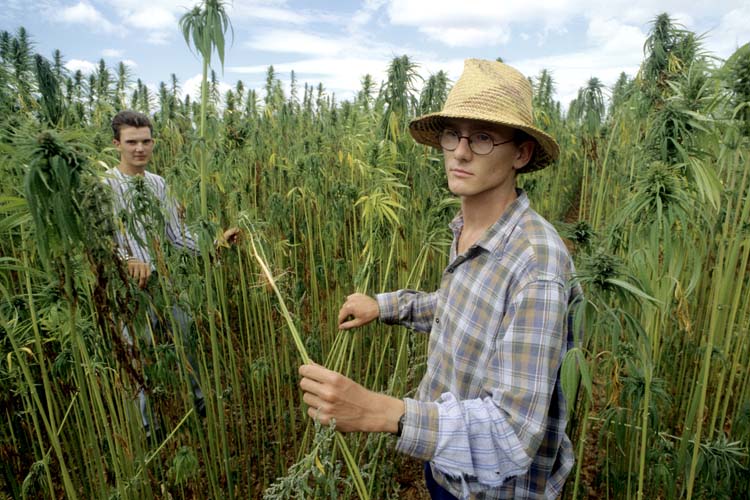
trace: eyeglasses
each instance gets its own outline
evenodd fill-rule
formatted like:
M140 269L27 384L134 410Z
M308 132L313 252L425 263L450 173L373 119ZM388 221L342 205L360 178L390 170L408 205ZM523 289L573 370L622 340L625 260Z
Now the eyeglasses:
M441 147L448 151L452 151L456 150L460 143L460 139L467 138L469 147L474 154L481 155L486 155L491 153L495 146L504 144L514 141L511 139L496 143L493 142L493 138L486 132L477 132L473 133L468 136L462 136L457 132L450 129L446 129L440 134L439 141Z

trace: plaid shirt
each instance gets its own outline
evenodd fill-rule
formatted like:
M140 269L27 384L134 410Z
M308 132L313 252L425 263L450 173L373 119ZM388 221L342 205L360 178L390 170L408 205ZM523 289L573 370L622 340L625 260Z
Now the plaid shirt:
M427 369L414 399L405 398L406 414L402 435L396 446L399 451L429 462L436 481L458 498L493 499L556 499L574 463L571 441L566 437L566 402L562 394L559 372L563 357L573 343L569 306L581 293L578 287L571 289L568 284L574 269L569 253L554 228L529 207L527 195L519 190L518 197L475 245L458 257L455 248L464 222L460 213L450 225L454 235L449 266L445 269L439 291L428 293L405 290L377 295L381 322L402 325L420 332L430 332Z
M164 229L165 235L173 244L197 254L197 247L195 239L188 229L183 224L178 214L176 201L168 194L165 180L161 176L145 171L144 173L145 183L159 202L164 218ZM123 229L116 234L116 242L120 255L123 259L134 258L145 263L151 263L152 258L147 245L148 240L144 223L149 221L135 220L133 226L129 229L123 225ZM117 217L123 212L132 213L134 209L133 204L132 177L122 173L118 168L114 167L106 171L102 180L113 190L113 208Z

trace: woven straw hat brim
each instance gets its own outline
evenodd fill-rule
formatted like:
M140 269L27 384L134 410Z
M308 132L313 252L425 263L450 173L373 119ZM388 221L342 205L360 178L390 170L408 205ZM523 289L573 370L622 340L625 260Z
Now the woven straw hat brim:
M453 118L476 120L505 126L524 131L537 142L533 156L527 165L517 172L524 173L544 168L559 157L559 145L550 135L536 127L533 120L532 101L532 89L528 80L517 70L500 62L475 59L467 59L461 76L449 93L442 111L425 115L410 121L410 132L417 142L439 148L439 135L444 128L446 119Z

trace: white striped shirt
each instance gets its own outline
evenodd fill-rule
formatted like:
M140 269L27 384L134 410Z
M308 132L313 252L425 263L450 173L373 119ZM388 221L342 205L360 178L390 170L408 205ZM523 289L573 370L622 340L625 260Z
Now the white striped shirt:
M179 247L197 253L196 239L182 222L178 214L177 204L172 196L168 192L165 180L161 176L145 171L144 176L145 184L158 202L164 219L163 234L154 234L154 230L159 230L160 224L150 220L148 216L132 218L135 214L133 181L136 176L127 176L116 167L108 170L104 176L104 181L113 190L113 207L116 218L123 222L116 234L116 242L120 256L124 259L133 258L146 263L151 263L153 259L148 247L149 239L155 236L160 239L164 237ZM125 214L129 215L132 219L130 223L125 222ZM148 225L148 234L144 222Z

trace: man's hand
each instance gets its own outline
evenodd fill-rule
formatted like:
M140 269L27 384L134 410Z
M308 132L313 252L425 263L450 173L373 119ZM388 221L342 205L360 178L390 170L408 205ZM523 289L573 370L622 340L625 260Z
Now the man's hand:
M151 268L150 264L141 261L133 258L131 258L127 261L128 275L138 282L138 286L143 290L146 286L151 273Z
M396 433L399 419L406 409L403 400L370 391L345 376L313 363L299 367L299 372L302 377L300 387L304 392L303 400L309 406L307 413L311 418L319 420L324 426L335 420L336 429L343 432L361 431L366 432L387 432Z
M361 293L356 293L348 296L346 301L342 306L338 315L338 323L340 329L345 330L365 325L379 317L379 307L377 301L373 298Z
M238 227L233 227L224 231L222 238L222 242L226 242L228 244L232 245L238 242L241 231Z

